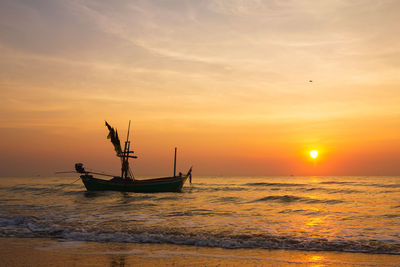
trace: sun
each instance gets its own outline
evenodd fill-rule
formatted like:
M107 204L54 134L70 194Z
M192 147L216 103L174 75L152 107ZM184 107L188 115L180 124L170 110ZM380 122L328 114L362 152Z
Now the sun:
M318 151L317 150L313 150L311 151L310 152L310 156L315 159L315 157L316 159L318 155Z

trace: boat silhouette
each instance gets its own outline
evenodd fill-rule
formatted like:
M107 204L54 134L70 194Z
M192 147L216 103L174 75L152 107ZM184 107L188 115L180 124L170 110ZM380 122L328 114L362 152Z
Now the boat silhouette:
M111 139L111 141L117 154L116 155L121 158L121 175L117 176L96 172L86 171L82 163L76 163L75 168L76 172L81 174L80 177L83 183L88 191L110 191L133 192L178 192L180 191L188 178L191 184L192 176L192 166L186 174L179 173L179 175L176 175L176 158L177 148L175 148L174 165L174 171L173 176L141 180L135 179L135 178L129 165L129 159L132 158L136 159L138 157L132 154L135 152L130 150L129 132L130 130L130 120L129 123L127 137L123 151L121 147L117 131L106 122L105 123L109 131L108 139ZM108 180L94 177L94 175L113 177Z

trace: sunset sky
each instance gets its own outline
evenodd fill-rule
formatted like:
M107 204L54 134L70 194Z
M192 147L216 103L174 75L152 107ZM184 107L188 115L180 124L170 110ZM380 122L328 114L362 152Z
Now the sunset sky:
M138 158L134 163L134 173L138 176L172 175L173 149L178 146L178 170L185 171L193 164L193 175L400 175L400 1L359 0L299 1L94 1L29 1L1 0L0 5L0 176L52 175L56 170L72 170L74 162L83 162L87 167L117 174L121 166L107 137L104 119L118 129L121 139L125 138L128 121L132 120L131 138ZM315 160L310 157L311 149L320 152Z

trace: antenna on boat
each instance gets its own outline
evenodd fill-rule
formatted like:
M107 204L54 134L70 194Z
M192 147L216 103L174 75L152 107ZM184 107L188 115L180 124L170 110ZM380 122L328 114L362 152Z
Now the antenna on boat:
M177 147L175 147L174 163L174 172L173 177L176 177L176 159L177 151Z

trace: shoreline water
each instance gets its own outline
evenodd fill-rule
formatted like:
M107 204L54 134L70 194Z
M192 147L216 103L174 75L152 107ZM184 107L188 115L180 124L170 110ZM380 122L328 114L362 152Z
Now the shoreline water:
M400 266L400 255L375 254L340 252L318 251L280 250L256 249L229 249L202 247L179 245L102 242L69 241L45 238L2 238L0 240L0 266L137 266L189 266L277 266L347 266Z

